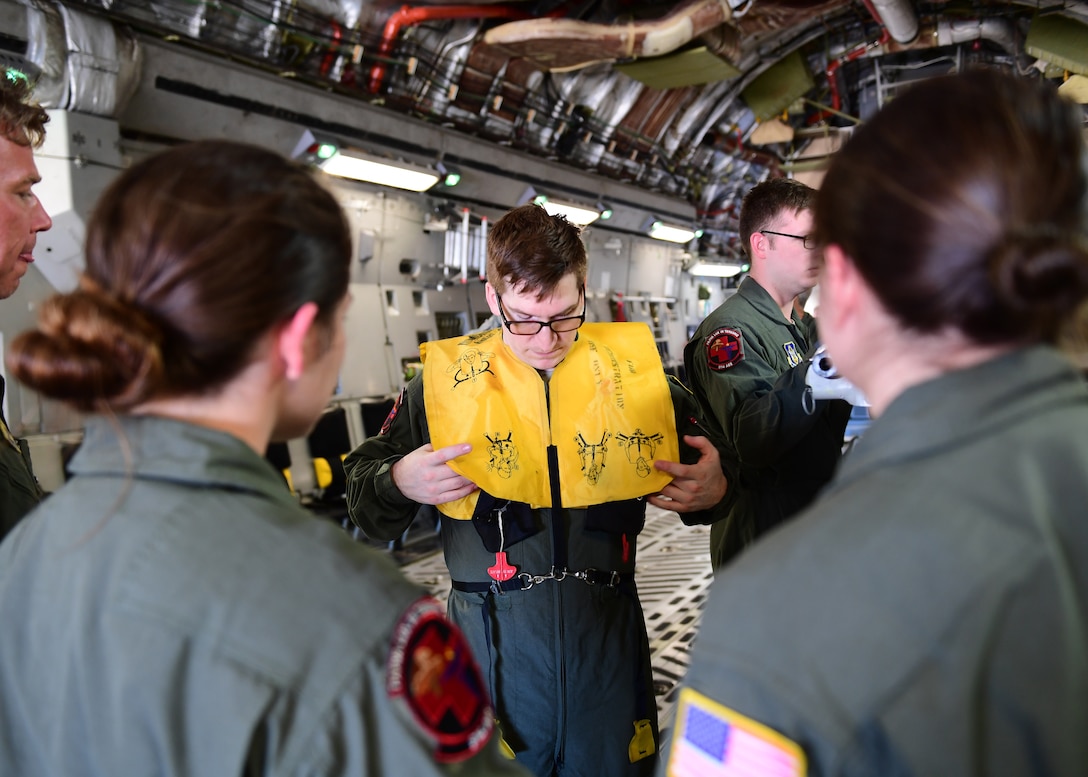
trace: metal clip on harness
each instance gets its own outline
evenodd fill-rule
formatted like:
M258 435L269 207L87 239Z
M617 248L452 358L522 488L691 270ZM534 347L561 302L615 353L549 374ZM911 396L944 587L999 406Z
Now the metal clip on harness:
M621 580L621 574L617 571L604 571L593 568L589 568L579 571L574 571L563 569L559 570L553 569L545 575L533 575L526 573L519 573L518 578L522 584L521 590L527 590L548 580L560 581L569 576L582 581L589 585L601 585L611 588L617 587Z

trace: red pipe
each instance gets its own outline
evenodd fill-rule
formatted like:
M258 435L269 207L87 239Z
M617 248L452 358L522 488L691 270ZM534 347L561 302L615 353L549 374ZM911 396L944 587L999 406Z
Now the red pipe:
M378 52L378 60L371 68L369 88L371 93L378 94L383 83L386 67L379 59L387 58L394 48L395 41L402 27L421 23L425 21L470 18L497 18L520 19L532 18L532 15L520 9L501 6L483 5L410 7L405 5L392 14L385 24L382 40Z
M327 51L322 61L319 71L322 76L327 76L331 69L336 59L337 53L342 36L342 26L333 20L333 34Z
M872 48L883 46L890 40L890 34L886 28L882 28L881 38L872 43L863 43L843 56L829 63L825 72L831 97L832 107L836 110L841 110L841 97L835 75L843 63L858 59Z
M831 96L831 107L837 110L841 110L841 99L836 78L837 71L844 62L852 61L860 57L872 47L881 46L888 42L890 35L883 21L871 0L861 0L875 21L881 28L881 36L877 41L871 44L861 44L840 58L829 63L825 71L826 78ZM817 116L816 120L828 118L827 112L823 111Z
M876 9L871 0L861 0L870 13L876 23L883 28L885 25L883 20Z

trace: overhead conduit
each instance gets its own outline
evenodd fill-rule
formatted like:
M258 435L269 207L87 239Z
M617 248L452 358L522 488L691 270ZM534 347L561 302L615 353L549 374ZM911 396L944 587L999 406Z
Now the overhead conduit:
M900 43L904 44L909 43L917 37L919 29L918 19L910 0L864 0L865 4L875 18L888 32L891 38Z
M402 28L419 24L424 22L438 20L499 18L524 20L532 16L521 9L504 6L486 5L463 5L412 7L406 5L394 12L386 22L378 52L379 61L372 66L370 76L369 89L371 93L376 94L380 92L386 71L386 66L381 60L389 57L393 50L397 38Z
M1009 55L1016 55L1015 32L1011 21L1003 18L996 17L985 19L940 20L937 24L916 29L914 37L904 47L890 43L892 39L899 40L885 27L877 41L862 44L829 62L826 70L831 106L836 111L841 110L842 104L836 73L843 64L864 57L883 55L897 50L916 49L945 46L977 40L987 40L998 45Z
M908 43L916 39L918 34L918 20L909 0L862 0L874 19L882 28L879 39L870 43L863 43L842 56L830 61L826 67L825 74L830 94L832 109L837 112L842 109L842 100L837 81L837 71L845 63L870 55L876 50L883 54L890 38L900 43ZM827 118L827 112L821 112L817 118L822 119Z
M510 56L523 57L536 62L541 68L556 72L578 69L597 62L660 56L672 52L703 34L731 22L732 11L727 0L689 0L660 19L615 23L599 23L559 18L553 14L548 18L510 23L487 31L484 37L485 43L499 47Z
M876 41L861 44L845 54L829 62L825 72L831 99L831 107L837 112L842 110L842 99L837 80L837 71L843 64L867 56L871 56L874 52L881 53L887 53L885 48L891 36L887 29L883 29L880 36ZM818 118L827 118L826 112L821 112Z

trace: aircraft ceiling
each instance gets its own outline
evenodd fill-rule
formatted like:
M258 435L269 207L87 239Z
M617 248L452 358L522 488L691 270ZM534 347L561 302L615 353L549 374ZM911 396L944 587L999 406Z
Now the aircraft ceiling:
M428 1L409 7L384 0L244 0L197 3L190 0L66 0L62 3L22 0L28 5L80 8L140 32L242 62L510 148L518 149L568 168L627 183L691 203L705 232L702 250L723 255L733 253L739 200L753 184L773 174L818 177L830 154L853 128L910 81L976 66L995 67L1056 81L1083 104L1088 71L1088 3L1055 0L934 2L900 0L693 0L683 3L653 3L622 0L480 2L472 5Z

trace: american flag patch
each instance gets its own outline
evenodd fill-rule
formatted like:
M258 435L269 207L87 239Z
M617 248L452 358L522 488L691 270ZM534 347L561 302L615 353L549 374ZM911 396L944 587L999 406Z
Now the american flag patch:
M797 744L768 727L723 706L690 688L684 688L681 693L676 717L677 727L673 740L666 772L667 777L803 777L807 771L804 753Z

